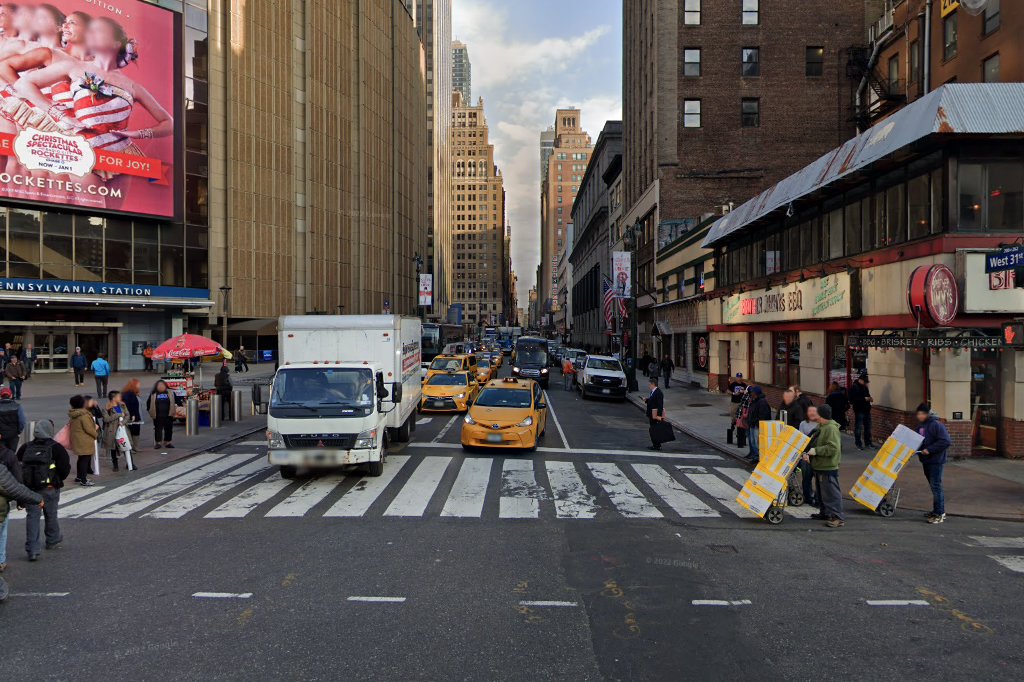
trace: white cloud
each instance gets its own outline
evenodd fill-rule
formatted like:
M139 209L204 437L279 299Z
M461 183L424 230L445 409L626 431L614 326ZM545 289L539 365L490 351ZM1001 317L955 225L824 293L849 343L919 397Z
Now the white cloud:
M540 193L539 134L553 123L555 110L560 107L577 106L581 108L583 125L595 140L606 120L621 118L621 91L619 73L608 74L593 68L601 43L611 37L611 27L606 24L587 26L585 20L572 25L581 28L577 34L557 38L513 34L506 3L496 0L456 0L453 13L453 35L468 45L473 71L473 96L483 96L497 163L504 176L512 235L513 266L519 277L520 305L525 307L529 288L533 285L539 256L539 197ZM514 6L517 14L534 11L537 15L532 24L546 30L549 19L542 5L533 11L525 4Z

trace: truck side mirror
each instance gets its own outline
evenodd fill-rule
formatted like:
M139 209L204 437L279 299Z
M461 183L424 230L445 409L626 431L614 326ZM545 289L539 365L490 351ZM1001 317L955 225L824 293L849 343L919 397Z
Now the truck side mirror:
M403 387L402 383L398 382L393 382L392 387L392 402L397 404L402 402L403 394Z
M378 401L388 397L389 394L386 388L383 376L383 373L379 372L376 375L376 390Z

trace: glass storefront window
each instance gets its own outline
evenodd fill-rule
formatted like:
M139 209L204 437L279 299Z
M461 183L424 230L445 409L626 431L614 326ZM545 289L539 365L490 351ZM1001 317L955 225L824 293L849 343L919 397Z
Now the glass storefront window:
M909 180L907 184L907 193L909 212L909 238L914 239L927 236L931 233L931 213L930 200L931 194L928 174L923 174Z
M188 26L185 30L185 66L187 75L204 81L208 80L208 39L206 33Z
M906 224L907 216L905 188L903 184L898 184L886 190L887 244L894 244L906 241Z
M185 259L186 273L190 287L207 288L209 279L208 262L208 252L204 249L188 248L185 252Z
M988 226L990 230L1020 230L1024 223L1024 165L1019 162L988 163Z
M184 286L184 229L181 225L163 224L160 229L160 272L161 286Z
M73 216L69 214L52 212L43 212L42 239L42 276L47 279L70 280L74 277L73 242Z
M38 278L40 270L40 213L36 211L29 211L17 209L8 209L8 242L9 276L13 278Z
M962 230L981 230L985 223L983 211L985 203L983 199L984 187L983 173L984 169L982 164L961 163L958 168L958 227Z
M109 218L106 222L104 234L105 240L105 247L106 267L108 271L112 269L119 270L132 270L132 224L128 220Z
M75 217L75 279L87 281L101 281L103 274L103 222L100 218L80 216Z
M208 187L206 178L190 175L186 175L186 182L185 198L186 206L186 220L191 223L206 224L208 219Z
M799 333L781 333L775 332L773 336L773 383L778 386L786 386L799 384L800 346Z

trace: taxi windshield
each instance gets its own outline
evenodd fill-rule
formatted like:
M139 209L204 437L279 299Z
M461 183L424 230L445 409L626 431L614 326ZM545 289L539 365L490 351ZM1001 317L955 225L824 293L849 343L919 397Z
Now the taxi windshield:
M437 358L430 364L430 369L434 370L451 371L461 370L463 367L463 360L460 358Z
M622 368L617 360L597 358L589 358L587 365L588 369L593 369L620 372Z
M427 383L434 386L466 386L468 383L468 379L467 375L463 373L457 374L437 374L430 378Z
M532 403L532 392L528 389L511 389L487 388L482 391L475 402L475 406L486 407L519 408L529 408Z
M478 369L488 369L491 364L491 360L488 358L482 358L478 360Z

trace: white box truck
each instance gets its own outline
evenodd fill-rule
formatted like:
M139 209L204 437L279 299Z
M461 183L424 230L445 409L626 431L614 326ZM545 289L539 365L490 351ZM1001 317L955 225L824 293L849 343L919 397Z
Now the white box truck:
M389 315L282 316L279 321L279 368L273 379L268 411L267 434L270 464L279 466L282 478L294 478L299 468L318 469L364 464L372 477L382 473L389 441L407 442L415 426L416 408L420 401L421 322L418 318Z

